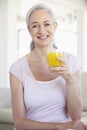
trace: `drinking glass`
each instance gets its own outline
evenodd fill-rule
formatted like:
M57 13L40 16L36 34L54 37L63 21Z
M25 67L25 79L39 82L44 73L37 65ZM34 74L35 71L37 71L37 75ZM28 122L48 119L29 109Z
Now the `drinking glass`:
M58 60L57 57L62 58L63 55L62 52L54 51L50 51L52 52L48 52L47 56L48 66L51 67L57 67L62 65L62 61Z

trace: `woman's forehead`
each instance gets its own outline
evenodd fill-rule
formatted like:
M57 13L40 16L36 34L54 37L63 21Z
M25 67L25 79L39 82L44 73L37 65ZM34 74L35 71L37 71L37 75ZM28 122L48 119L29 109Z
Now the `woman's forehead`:
M31 15L33 14L37 14L40 13L38 14L42 13L46 13L50 15L51 15L49 11L46 9L37 9L39 10L34 10L31 14Z
M46 10L42 9L44 10L37 10L32 13L30 17L30 21L37 20L46 20L44 21L52 20L51 14Z

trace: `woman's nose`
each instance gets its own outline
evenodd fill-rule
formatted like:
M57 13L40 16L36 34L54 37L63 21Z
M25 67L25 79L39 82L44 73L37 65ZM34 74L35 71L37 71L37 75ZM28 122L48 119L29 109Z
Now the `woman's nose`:
M40 26L39 28L39 32L42 33L46 32L45 31L45 27L44 26Z

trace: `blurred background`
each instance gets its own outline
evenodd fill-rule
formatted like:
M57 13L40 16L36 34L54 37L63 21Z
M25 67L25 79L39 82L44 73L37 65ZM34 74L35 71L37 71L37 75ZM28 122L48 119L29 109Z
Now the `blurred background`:
M78 55L82 66L82 70L83 72L87 72L87 56L86 58L87 52L87 0L0 0L0 87L9 87L9 69L12 63L16 61L19 58L26 54L30 51L30 46L31 38L26 27L26 23L25 20L26 14L29 8L35 4L41 2L49 5L54 11L57 17L58 25L58 29L56 32L55 39L56 43L60 50L67 51L74 54L74 55Z

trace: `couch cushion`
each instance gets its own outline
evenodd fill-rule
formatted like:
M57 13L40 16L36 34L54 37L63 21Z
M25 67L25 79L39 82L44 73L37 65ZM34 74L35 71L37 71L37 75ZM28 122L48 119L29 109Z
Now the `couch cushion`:
M12 109L7 108L9 109L3 108L1 109L0 110L0 122L7 123L13 123L12 110Z
M87 117L87 111L83 111L82 113L82 117Z
M87 72L83 72L82 75L81 80L82 84L81 82L82 95L83 106L83 110L87 110Z
M11 108L11 93L10 88L0 88L0 108Z
M82 113L82 117L81 119L86 125L87 123L87 111L86 111Z

